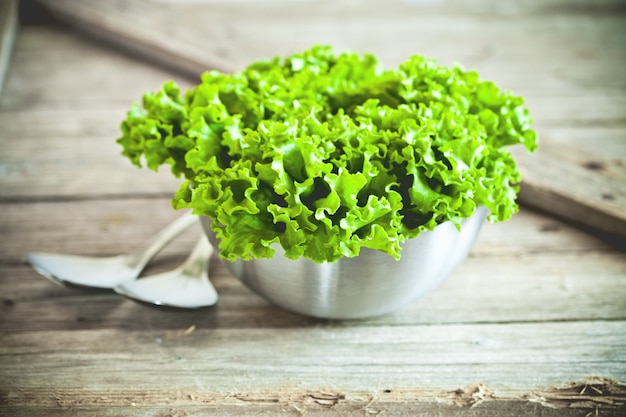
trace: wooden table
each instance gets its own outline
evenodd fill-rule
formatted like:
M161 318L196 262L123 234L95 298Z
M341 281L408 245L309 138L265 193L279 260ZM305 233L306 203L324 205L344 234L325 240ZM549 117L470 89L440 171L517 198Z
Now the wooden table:
M168 202L178 183L166 173L137 170L118 154L118 126L130 104L171 78L188 88L195 81L101 43L64 24L21 25L0 103L0 416L147 416L346 415L353 416L480 415L594 416L626 414L626 257L623 251L554 217L524 207L510 222L486 225L473 252L450 279L428 296L390 315L362 321L329 321L304 317L274 307L239 284L214 258L209 274L221 298L215 307L191 312L146 307L107 292L89 292L55 286L21 262L30 250L105 256L132 250L177 214ZM345 44L370 44L392 60L418 51L448 61L458 59L527 98L540 135L556 142L591 149L622 164L626 159L626 19L622 2L611 1L573 6L556 2L477 2L472 6L458 1L459 11L439 10L442 2L404 2L418 9L415 27L399 19L405 37L420 32L431 34L432 43L419 37L383 49L379 31L357 36L360 21L345 21ZM161 253L146 274L176 267L189 251L201 230L194 228ZM229 7L212 2L207 7Z

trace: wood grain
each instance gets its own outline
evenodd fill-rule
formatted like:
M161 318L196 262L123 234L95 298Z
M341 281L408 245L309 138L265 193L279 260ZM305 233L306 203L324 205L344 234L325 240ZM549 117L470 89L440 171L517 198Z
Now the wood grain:
M4 95L0 97L0 141L2 148L0 155L0 199L17 200L28 198L44 199L83 196L100 197L125 194L171 197L180 184L165 168L156 173L145 169L141 171L120 156L121 148L115 141L120 135L119 126L131 104L140 100L145 91L154 90L168 79L176 80L182 87L188 86L189 82L105 47L91 44L78 35L72 34L55 27L44 26L31 28L18 39L13 68L8 75L10 79ZM53 46L43 50L36 46L49 39Z
M392 390L388 389L349 394L327 388L320 390L300 390L278 389L269 394L230 394L224 395L201 392L184 393L176 392L156 398L144 394L136 395L132 392L106 396L84 392L80 401L55 393L49 396L55 399L43 404L32 403L17 408L6 406L7 411L27 410L30 416L51 416L66 415L65 409L83 416L186 416L190 415L259 416L271 415L292 416L312 415L319 416L356 416L384 414L396 416L416 417L437 415L456 416L484 416L493 417L505 415L547 416L584 416L588 414L583 404L600 404L603 408L602 416L620 416L619 404L623 404L624 390L623 386L610 381L595 381L548 388L513 397L497 395L485 384L474 384L451 390L416 389L412 390ZM120 414L121 407L111 404L128 404L133 414ZM586 394L584 390L604 392L604 396ZM609 409L605 406L606 402L617 404ZM414 400L417 398L429 398L429 400Z
M3 352L6 359L2 372L16 388L31 385L52 389L62 387L68 394L76 390L98 392L104 383L115 392L115 378L123 390L152 392L161 390L171 384L182 388L190 373L195 374L199 380L189 387L189 394L204 389L213 393L261 392L285 385L324 386L330 383L336 390L373 391L379 382L384 390L425 384L434 389L457 389L467 377L514 392L536 384L536 372L517 373L517 378L512 381L509 374L521 365L541 372L543 383L556 384L568 378L583 379L593 373L621 377L616 368L626 360L621 344L626 334L626 327L620 322L605 323L604 330L599 330L596 323L579 321L571 323L522 324L512 327L506 324L399 326L312 326L278 329L207 329L199 321L194 331L186 332L190 326L165 332L148 328L137 332L114 329L14 333L3 338ZM576 369L567 369L572 340L578 341L581 356L602 359L602 365L595 361L581 361ZM49 371L55 362L66 364L47 380L37 382L32 376ZM29 360L33 370L24 375L22 360ZM20 347L22 359L6 351ZM580 333L590 336L586 343L580 341ZM325 355L329 350L334 352L332 358ZM122 361L124 370L114 365ZM101 380L94 380L93 375L102 375ZM443 363L450 367L450 371L441 368ZM117 340L116 346L106 340ZM454 367L456 375L448 374ZM61 344L64 349L53 349Z
M576 224L581 224L617 236L626 241L626 159L619 158L608 158L592 152L583 152L569 146L561 144L557 146L548 142L544 144L536 154L530 155L516 150L514 155L520 167L523 180L519 196L521 203L553 213Z
M206 404L209 411L226 410L241 403L255 407L273 405L269 410L278 410L290 404L302 410L363 411L377 392L390 391L392 402L412 401L413 408L425 403L426 409L446 410L479 401L486 407L497 399L515 399L526 406L533 405L527 398L531 392L523 388L536 383L536 374L547 375L541 381L556 384L572 375L582 380L592 373L613 374L625 358L621 345L626 329L622 323L607 323L599 332L596 323L577 322L546 325L500 325L397 327L342 327L330 326L264 330L204 329L201 323L190 333L184 328L167 332L149 329L138 332L100 330L75 332L49 331L13 334L3 339L3 352L7 360L1 372L12 381L14 391L4 399L9 406L29 402L43 408L90 410L102 407L127 407L140 414L144 403L150 407L169 407L180 412ZM480 396L455 404L454 397L466 378L479 381L488 400L483 403ZM588 334L589 340L577 347L584 357L602 358L602 365L582 360L575 369L568 369L571 341L580 341L579 334ZM24 373L21 358L28 358L32 371ZM20 357L5 354L12 347L20 347ZM63 363L51 375L48 370L51 363ZM417 391L423 400L416 403L413 396ZM617 400L606 412L621 406ZM32 392L39 392L36 399L28 396ZM323 387L312 391L300 387ZM520 365L528 370L520 375ZM50 348L61 344L63 349ZM510 374L518 376L511 382ZM420 392L419 386L429 386ZM110 340L119 342L112 346Z

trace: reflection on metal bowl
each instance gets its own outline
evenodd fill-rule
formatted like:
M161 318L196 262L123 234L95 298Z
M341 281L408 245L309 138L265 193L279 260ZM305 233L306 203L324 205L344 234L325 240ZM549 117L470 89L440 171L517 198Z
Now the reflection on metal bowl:
M460 231L450 222L440 224L432 231L425 232L416 238L405 241L402 246L401 260L397 261L389 255L376 250L362 249L358 257L341 259L335 262L319 264L304 258L293 260L284 257L280 247L276 246L276 253L273 258L231 262L223 261L232 274L246 286L272 303L288 310L315 317L334 319L351 319L377 316L394 311L425 295L442 283L465 258L473 246L487 213L485 208L479 207L472 217L464 220ZM200 220L213 246L217 249L219 241L210 227L210 219L204 217Z

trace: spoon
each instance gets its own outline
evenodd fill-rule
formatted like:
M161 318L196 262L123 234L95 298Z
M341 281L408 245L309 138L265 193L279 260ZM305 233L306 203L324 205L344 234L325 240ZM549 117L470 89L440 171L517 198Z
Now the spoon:
M29 264L39 273L59 285L110 289L123 282L136 279L147 264L164 246L194 223L198 218L188 211L168 225L144 244L130 253L111 257L93 257L46 253L32 253L27 255L25 262Z
M213 250L206 236L202 236L184 263L174 270L132 281L123 282L113 288L117 293L133 300L160 306L183 308L197 308L211 306L217 302L218 296L208 277L208 263Z

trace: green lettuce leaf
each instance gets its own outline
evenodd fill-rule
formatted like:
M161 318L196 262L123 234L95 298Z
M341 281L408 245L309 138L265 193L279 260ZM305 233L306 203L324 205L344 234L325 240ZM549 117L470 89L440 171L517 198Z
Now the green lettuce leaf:
M196 214L211 217L212 226L220 240L220 255L227 260L273 257L278 244L289 258L305 257L321 263L357 256L362 248L380 250L399 260L402 242L449 220L460 227L461 220L472 215L478 205L489 208L491 221L505 221L518 211L516 200L520 175L507 146L521 144L532 152L538 145L523 99L458 66L447 67L420 56L413 56L394 69L384 69L373 54L339 53L324 45L285 57L256 62L234 75L210 70L202 75L200 84L183 93L173 82L166 82L158 92L144 94L142 105L133 105L121 125L122 154L134 164L156 170L163 165L169 165L174 176L185 178L173 199L174 208L192 208Z

